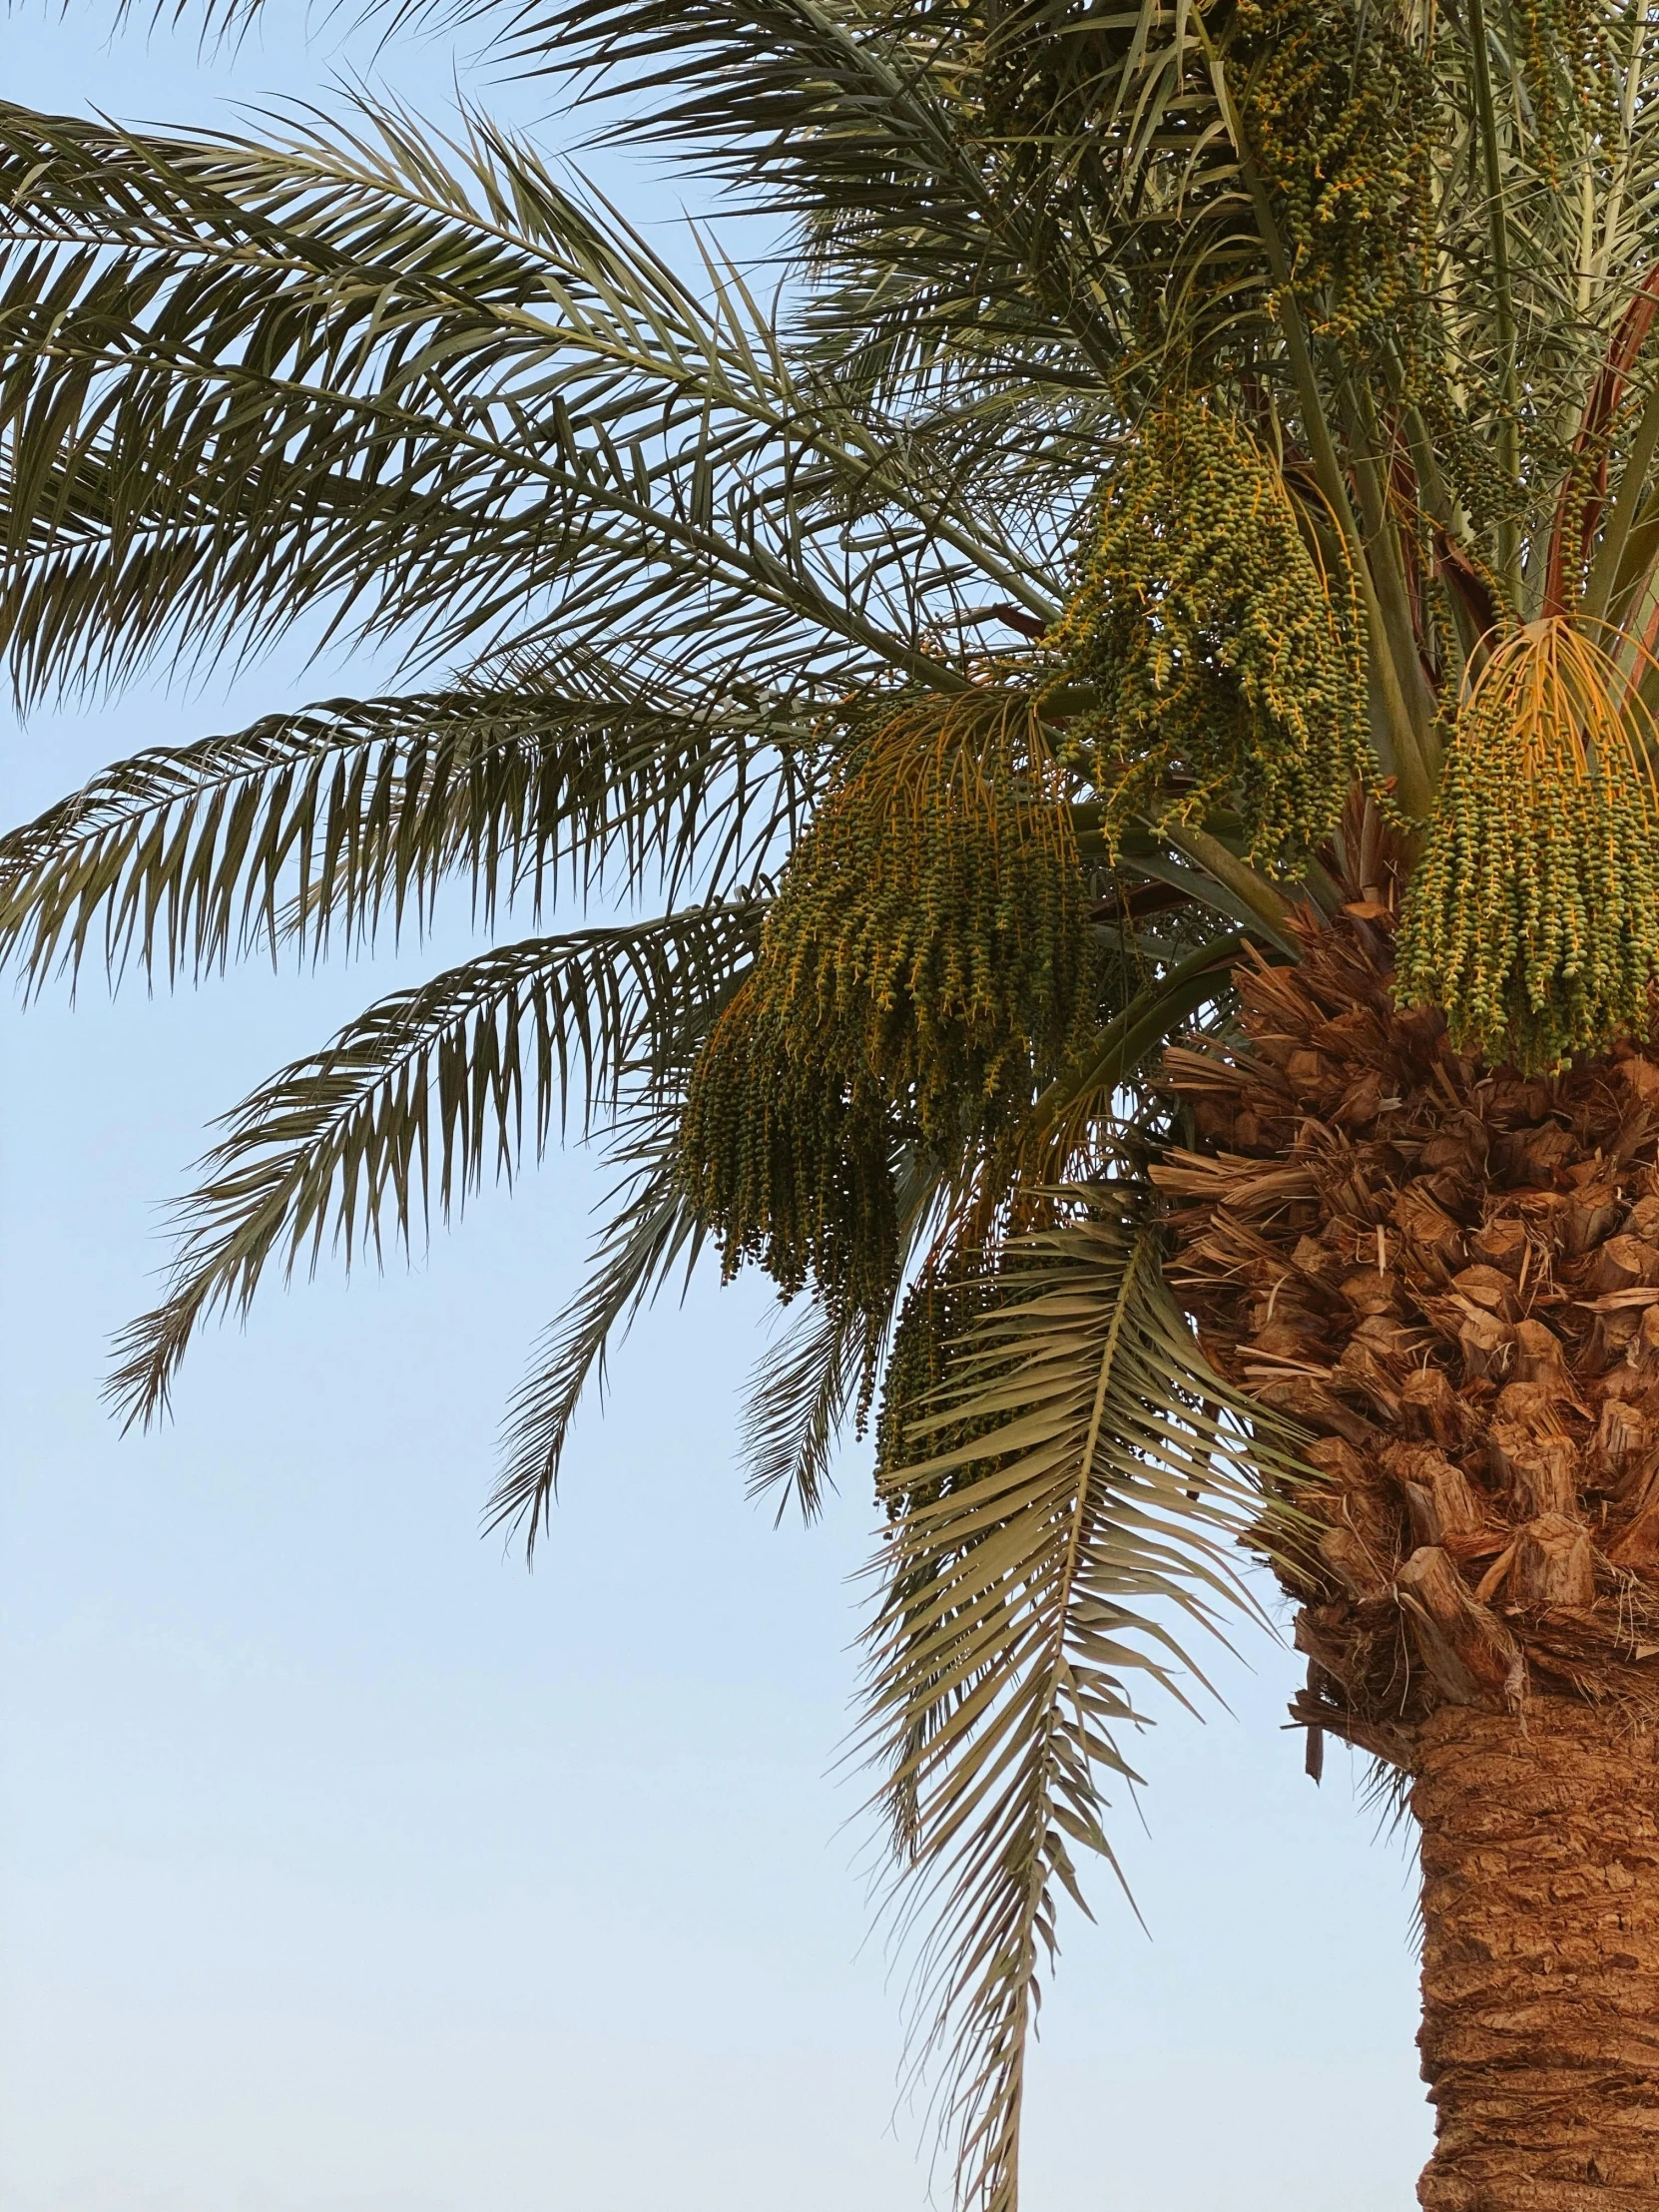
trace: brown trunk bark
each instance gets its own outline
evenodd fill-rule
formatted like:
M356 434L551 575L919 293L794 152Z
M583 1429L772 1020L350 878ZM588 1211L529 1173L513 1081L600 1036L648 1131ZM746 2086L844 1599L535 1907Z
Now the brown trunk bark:
M1559 1698L1528 1699L1522 1718L1445 1705L1418 1728L1411 1805L1421 1830L1423 1935L1421 2066L1437 2111L1437 2146L1417 2191L1425 2212L1655 2212L1659 2205L1659 1731L1630 1713Z

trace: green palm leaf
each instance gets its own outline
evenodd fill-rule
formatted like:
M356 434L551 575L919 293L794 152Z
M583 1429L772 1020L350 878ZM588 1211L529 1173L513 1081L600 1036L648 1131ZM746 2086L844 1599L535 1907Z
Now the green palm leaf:
M125 1331L109 1391L130 1421L149 1419L166 1407L174 1374L197 1330L215 1312L247 1309L269 1264L315 1266L328 1239L341 1246L347 1265L360 1247L380 1258L388 1234L405 1245L428 1223L433 1196L445 1220L480 1183L487 1164L510 1178L526 1146L538 1155L574 1091L587 1115L616 1100L625 1083L650 1085L683 1056L684 1036L748 963L758 934L758 910L746 903L693 909L632 926L589 930L502 947L368 1008L319 1052L280 1071L225 1118L226 1135L205 1160L206 1178L178 1207L181 1233L164 1302Z
M647 1099L626 1116L609 1156L624 1171L608 1197L614 1210L596 1241L590 1273L577 1296L545 1337L507 1414L503 1473L489 1503L486 1527L512 1526L521 1531L529 1556L548 1521L565 1444L580 1400L591 1381L603 1394L609 1346L675 1273L689 1280L706 1236L689 1209L679 1159L677 1121L661 1100Z
M0 621L23 690L76 673L121 676L162 647L208 653L325 606L336 631L418 641L423 662L497 641L616 645L689 663L833 675L892 667L935 684L962 680L921 642L928 599L949 603L984 578L1042 616L1053 610L1044 582L983 509L928 497L904 458L799 373L734 271L712 265L706 304L618 221L578 203L528 150L477 121L448 148L397 111L361 104L355 133L298 132L279 148L202 137L163 141L0 107L0 181L11 209L0 271L0 455L6 514Z
M1160 1232L1123 1191L1098 1188L1091 1217L1016 1245L996 1303L959 1348L951 1377L913 1430L920 1450L966 1425L968 1439L885 1473L891 1523L878 1564L883 1593L870 1632L868 1747L888 1768L885 1790L911 1864L899 1901L900 1926L930 1922L919 1956L920 2058L947 2051L941 2109L956 2152L962 2202L1013 2212L1026 2057L1062 1895L1082 1906L1079 1850L1115 1862L1104 1825L1103 1775L1133 1784L1122 1732L1144 1724L1130 1689L1137 1677L1189 1702L1180 1675L1198 1672L1179 1638L1181 1623L1215 1633L1222 1604L1257 1610L1231 1556L1239 1536L1264 1513L1264 1482L1291 1471L1287 1440L1234 1398L1205 1364L1164 1283Z
M284 938L323 951L336 929L348 944L425 920L441 883L458 878L484 922L514 903L533 912L562 889L635 891L649 878L675 895L694 875L704 895L718 897L756 878L802 820L822 746L799 712L780 702L682 704L660 691L609 683L587 696L545 688L528 672L509 688L478 683L439 694L325 703L182 748L156 749L115 765L33 823L0 837L0 957L14 962L34 989L59 965L74 975L94 948L114 976L133 960L145 976L197 974L257 948L276 952Z
M793 1501L805 1521L816 1519L822 1511L830 1462L870 1364L870 1324L860 1312L814 1300L756 1366L745 1420L744 1441L750 1496L777 1498L776 1518L781 1521Z

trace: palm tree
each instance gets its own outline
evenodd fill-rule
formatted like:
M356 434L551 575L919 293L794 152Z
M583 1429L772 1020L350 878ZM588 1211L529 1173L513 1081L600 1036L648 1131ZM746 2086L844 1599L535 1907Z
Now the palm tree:
M873 1407L881 1539L864 1729L894 1837L897 1914L920 1931L920 2057L935 2055L962 2202L1013 2212L1025 2046L1063 1896L1079 1897L1142 1687L1186 1695L1189 1638L1252 1597L1238 1545L1268 1561L1295 1608L1309 1771L1330 1734L1366 1751L1421 1837L1424 2066L1439 2126L1420 2201L1433 2212L1610 2212L1659 2202L1659 73L1650 11L1599 1L1254 0L1105 11L1032 0L516 0L495 28L509 61L627 98L621 136L672 141L788 240L765 284L706 242L688 279L522 143L471 114L447 140L383 105L254 138L150 134L0 109L7 231L0 290L5 639L22 696L242 647L304 621L399 651L404 685L120 763L0 845L5 945L31 987L84 960L176 979L257 949L310 952L415 925L457 877L497 939L481 957L382 1002L236 1107L188 1200L169 1295L127 1335L112 1389L129 1419L158 1414L195 1331L303 1255L401 1238L568 1125L604 1133L618 1183L591 1281L522 1387L494 1513L537 1537L575 1403L618 1326L702 1253L767 1270L802 1317L752 1409L753 1479L813 1512L836 1437ZM538 933L573 898L585 926Z

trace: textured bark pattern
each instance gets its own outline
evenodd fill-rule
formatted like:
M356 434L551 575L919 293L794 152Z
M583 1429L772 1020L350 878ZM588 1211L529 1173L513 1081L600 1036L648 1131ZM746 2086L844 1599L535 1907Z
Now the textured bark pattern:
M1312 1532L1281 1574L1302 1605L1297 1635L1312 1664L1297 1716L1410 1768L1416 1728L1443 1704L1516 1712L1526 1694L1618 1694L1647 1707L1659 1702L1659 1059L1629 1047L1545 1082L1490 1069L1451 1052L1438 1014L1397 1012L1391 998L1393 908L1385 886L1329 924L1307 921L1303 962L1242 973L1244 1045L1177 1047L1166 1058L1166 1081L1189 1101L1201 1150L1174 1151L1154 1173L1172 1202L1176 1283L1220 1372L1314 1432L1308 1454L1324 1478L1297 1496Z
M1562 1699L1531 1699L1522 1728L1511 1718L1448 1706L1420 1727L1411 1802L1421 1829L1424 2023L1419 2042L1438 2121L1436 2153L1418 2188L1424 2212L1656 2212L1659 2192L1659 1731L1628 1713Z

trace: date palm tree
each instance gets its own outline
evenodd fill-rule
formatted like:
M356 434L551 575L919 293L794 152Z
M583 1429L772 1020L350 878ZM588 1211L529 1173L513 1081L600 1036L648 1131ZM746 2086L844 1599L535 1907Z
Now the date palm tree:
M864 1725L895 1847L895 1909L920 1941L920 2025L965 2203L1014 2212L1025 2045L1062 1906L1097 1857L1138 1696L1184 1690L1253 1550L1288 1592L1309 1677L1293 1708L1316 1779L1327 1735L1362 1748L1415 1824L1422 1852L1423 2054L1438 2136L1418 2193L1430 2212L1648 2212L1659 2199L1659 68L1651 10L1600 0L1219 0L1101 10L1070 0L516 0L492 25L508 62L624 98L622 138L668 140L784 242L761 273L699 241L687 275L520 141L470 113L448 137L369 100L255 137L143 133L1 109L0 629L23 697L234 650L303 623L398 654L401 685L121 762L0 844L3 943L31 988L83 962L178 979L255 950L310 953L420 925L442 884L468 885L490 948L377 1005L236 1107L186 1202L168 1296L127 1334L111 1388L130 1419L158 1414L198 1328L325 1244L379 1250L575 1122L610 1147L617 1191L589 1284L530 1370L493 1510L536 1540L577 1398L640 1302L699 1260L768 1271L800 1316L753 1402L752 1477L812 1513L837 1436L873 1409L880 1541Z

